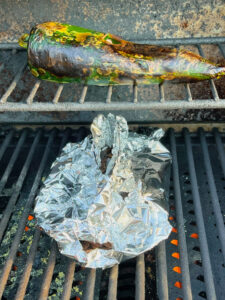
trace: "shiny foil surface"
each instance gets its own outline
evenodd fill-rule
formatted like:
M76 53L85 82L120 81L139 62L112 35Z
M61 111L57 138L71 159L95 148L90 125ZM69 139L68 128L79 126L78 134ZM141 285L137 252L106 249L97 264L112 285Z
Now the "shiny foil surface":
M169 152L159 141L164 133L162 129L155 130L150 136L142 135L128 131L128 126L126 121L123 117L110 114L106 117L101 114L95 118L91 126L92 134L79 143L68 143L63 149L61 154L52 165L50 174L46 180L37 198L35 213L38 225L57 242L61 253L74 259L84 266L92 268L107 268L147 251L169 236L172 228L168 222L167 199L169 184L171 156Z

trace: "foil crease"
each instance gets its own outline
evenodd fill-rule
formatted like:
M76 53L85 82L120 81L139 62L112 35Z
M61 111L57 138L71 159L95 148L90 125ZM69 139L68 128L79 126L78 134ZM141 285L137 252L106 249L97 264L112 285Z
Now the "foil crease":
M57 242L61 253L76 260L82 265L92 268L107 268L149 250L168 237L171 231L171 226L168 221L167 204L167 195L169 184L171 156L169 152L162 144L160 140L164 133L162 129L155 130L150 136L143 135L128 131L128 126L126 121L123 117L110 114L106 117L101 114L95 118L91 126L91 135L87 137L80 143L68 143L63 149L61 154L52 165L50 174L45 181L36 200L35 213L38 225Z

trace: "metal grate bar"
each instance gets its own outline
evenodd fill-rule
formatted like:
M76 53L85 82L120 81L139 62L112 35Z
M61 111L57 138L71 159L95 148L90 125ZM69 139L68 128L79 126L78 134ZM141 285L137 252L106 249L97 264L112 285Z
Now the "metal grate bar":
M39 80L37 80L33 88L28 97L26 101L28 105L29 104L32 104L34 98L39 87L41 83L41 81Z
M0 223L0 243L2 240L2 238L6 228L11 215L18 197L20 193L23 183L28 171L37 145L40 139L42 132L43 131L39 130L34 140L26 160L18 179L15 185L12 196L10 198L9 202L8 202L5 210L4 211L3 216Z
M220 160L221 165L223 172L224 178L225 176L225 158L224 147L222 143L221 138L219 134L218 129L214 129L214 134L217 148Z
M52 246L50 250L50 253L47 266L43 277L42 284L39 297L38 299L41 300L47 300L52 278L55 265L56 259L57 246L55 241L53 241L52 244ZM57 153L60 153L63 147L66 143L69 137L70 133L70 129L66 129L64 134L63 135L62 141L59 148L59 152Z
M176 142L175 138L174 131L175 130L171 129L170 134L170 143L172 155L172 168L173 176L174 190L176 210L176 215L177 225L179 244L180 255L180 259L182 274L182 286L184 298L186 300L192 299L192 294L190 278L188 259L186 241L184 227L184 221L182 204L181 197L180 185L179 176L177 156L176 146Z
M19 140L15 150L3 175L0 182L0 193L1 193L6 183L14 165L17 159L23 145L27 135L27 130L24 130Z
M210 79L209 82L210 80L210 85L214 100L217 101L219 101L220 100L218 94L214 81L215 80ZM200 55L203 57L204 57L204 53L201 46L202 45L198 45L197 47Z
M58 88L54 97L53 102L55 104L57 104L61 95L62 91L64 87L63 84L60 84Z
M5 103L6 103L8 98L11 94L15 88L23 73L26 67L27 63L26 61L22 63L17 73L17 74L8 88L1 98L0 100L0 104Z
M5 152L5 151L7 148L9 144L10 143L14 133L14 132L13 128L9 133L4 140L4 141L1 146L0 151L0 160L1 160Z
M14 259L21 237L23 233L24 229L26 223L30 208L34 202L34 198L36 194L42 174L43 173L50 149L52 143L55 135L56 130L53 130L50 135L46 147L45 151L34 181L32 188L25 206L24 209L23 213L19 222L18 227L17 233L12 243L7 260L6 261L0 280L0 298L2 297L4 290Z
M74 260L70 259L68 259L68 266L65 279L63 291L62 298L62 300L69 300L70 298L72 286L73 280L74 279L75 265L76 265ZM66 130L66 132L64 136L63 137L62 144L61 142L59 153L60 153L63 147L67 141L70 133L70 130ZM56 247L53 247L53 251L56 251ZM53 253L53 257L55 255L57 255Z
M112 87L113 86L109 85L107 94L106 103L110 103L111 101L112 91Z
M144 254L142 254L138 256L136 260L136 264L135 281L135 300L145 300L145 267Z
M41 233L39 229L36 229L34 234L32 243L27 260L22 275L17 292L15 298L17 300L23 300L26 292L27 285L28 285L31 272L35 257L36 251L40 237Z
M208 299L216 299L216 295L214 283L213 278L211 265L208 246L206 235L204 222L201 204L198 186L196 172L192 149L191 140L189 133L187 129L185 129L184 132L185 139L186 149L188 160L192 191L193 196L196 219L198 229L200 246L202 259L203 263L205 284L207 296Z
M81 96L79 101L81 104L84 103L88 88L88 87L86 84L83 88Z
M94 298L95 278L96 280L96 269L89 269L88 275L87 278L85 291L83 300L93 300Z
M75 265L76 265L74 260L70 259L68 259L68 265L66 274L65 279L63 290L62 298L60 299L65 300L69 300L71 295L72 284L73 282L75 269Z
M187 82L186 87L187 100L190 102L193 100L191 92L190 86Z
M115 265L115 266L111 268L109 277L108 290L107 300L117 300L117 293L118 277L118 265Z
M53 241L52 244L52 246L50 250L50 256L49 254L48 264L46 268L42 282L42 284L40 294L38 298L40 300L47 300L48 298L49 290L51 283L55 265L56 259L57 246L55 241Z
M156 251L157 271L157 287L158 295L160 300L167 300L169 299L168 290L167 268L166 253L165 241L162 241L157 247Z
M208 147L206 141L205 134L203 129L200 129L200 137L202 148L203 155L207 176L213 207L216 218L217 228L218 226L218 232L221 244L222 251L224 259L225 261L225 231L223 217L222 215L218 197L216 189L212 168L208 151Z
M48 294L52 278L55 265L56 257L57 246L55 241L53 241L49 256L48 263L47 267L45 271L42 283L40 294L38 299L40 300L44 300L48 298ZM66 130L65 135L64 133L63 138L59 150L60 148L59 153L65 144L67 142L70 131L68 130Z

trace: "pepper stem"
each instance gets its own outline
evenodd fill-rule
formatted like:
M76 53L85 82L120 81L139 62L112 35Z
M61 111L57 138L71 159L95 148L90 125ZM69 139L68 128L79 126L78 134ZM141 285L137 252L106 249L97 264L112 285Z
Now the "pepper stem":
M27 49L28 45L29 38L29 34L24 34L19 38L18 43L19 45L24 48Z

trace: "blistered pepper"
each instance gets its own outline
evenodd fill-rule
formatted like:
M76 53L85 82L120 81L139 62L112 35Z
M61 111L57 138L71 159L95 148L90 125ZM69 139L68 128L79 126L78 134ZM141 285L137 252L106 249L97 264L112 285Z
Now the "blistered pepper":
M221 67L198 55L186 50L169 47L165 47L134 43L108 33L104 33L71 25L54 22L47 22L36 26L32 29L29 35L25 34L20 38L19 43L22 47L27 48L28 58L28 64L32 74L40 79L62 83L75 82L90 85L119 85L135 83L138 84L144 84L161 83L165 80L180 82L189 82L215 78L219 78L225 74L225 67Z

